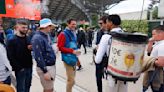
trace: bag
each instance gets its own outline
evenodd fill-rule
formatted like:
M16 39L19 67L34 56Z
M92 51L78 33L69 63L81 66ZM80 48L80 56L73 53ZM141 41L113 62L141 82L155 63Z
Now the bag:
M62 53L62 61L63 61L67 64L71 66L75 66L78 60L77 56L74 54L70 54L66 53L68 54ZM69 37L70 41L68 45L67 44L68 48L72 48L73 49L77 48L77 46L76 42L73 41L69 35L69 33L68 35L65 31L64 33Z
M106 53L105 54L102 59L102 62L100 64L103 68L102 73L103 71L103 78L107 79L108 75L107 67L108 65L108 58L109 58Z
M106 53L105 54L102 59L102 62L100 63L102 67L107 68L108 64L108 58L109 58Z

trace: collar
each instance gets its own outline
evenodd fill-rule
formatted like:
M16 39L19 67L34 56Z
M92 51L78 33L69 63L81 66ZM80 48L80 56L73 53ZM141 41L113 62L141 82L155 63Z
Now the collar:
M120 32L120 30L123 30L119 27L115 28L114 28L110 31L113 32Z
M159 41L155 42L154 46L158 45L162 43L164 43L164 40Z
M41 31L37 31L37 33L45 37L46 37L48 36L49 35Z

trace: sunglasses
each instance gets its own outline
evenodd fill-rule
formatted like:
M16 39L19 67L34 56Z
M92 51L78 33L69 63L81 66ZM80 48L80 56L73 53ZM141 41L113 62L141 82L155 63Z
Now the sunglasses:
M102 25L102 22L98 23L101 25Z

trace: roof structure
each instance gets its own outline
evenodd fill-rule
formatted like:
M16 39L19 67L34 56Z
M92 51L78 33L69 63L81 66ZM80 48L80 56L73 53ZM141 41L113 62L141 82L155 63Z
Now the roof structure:
M108 9L108 6L115 3L118 3L123 0L49 0L49 4L47 5L49 10L49 14L46 14L42 15L54 19L56 21L61 22L59 21L64 21L68 19L73 18L77 20L85 20L89 21L90 19L90 15L94 13L98 14L103 13L104 13L104 11Z

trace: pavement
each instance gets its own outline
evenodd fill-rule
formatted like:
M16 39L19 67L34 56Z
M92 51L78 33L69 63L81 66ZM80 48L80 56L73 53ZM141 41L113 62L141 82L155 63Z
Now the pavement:
M76 78L75 80L76 82L73 88L73 92L97 92L96 82L95 75L95 65L90 63L92 62L92 48L87 48L87 54L83 54L84 52L82 47L81 49L82 53L79 57L79 58L81 62L81 66L82 64L83 69L79 71L76 71ZM56 75L54 88L56 92L66 92L66 75L64 66L62 61L61 60L60 54L59 51L57 55L56 66ZM40 83L39 77L38 76L36 72L36 65L34 65L33 70L33 78L32 82L31 91L29 92L43 92L43 89ZM128 82L128 92L142 92L142 85L143 75L141 75L141 76L137 82L135 83L131 82ZM108 85L109 85L107 80L103 79L103 92L109 92ZM152 92L150 89L146 92Z

